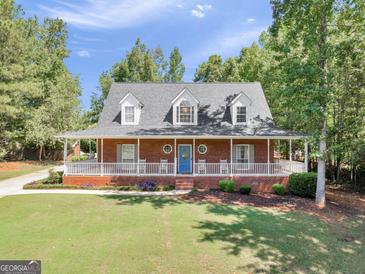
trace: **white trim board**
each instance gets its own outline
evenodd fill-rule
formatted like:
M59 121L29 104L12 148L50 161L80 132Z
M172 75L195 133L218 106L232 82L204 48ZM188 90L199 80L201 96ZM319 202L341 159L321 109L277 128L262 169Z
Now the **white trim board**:
M123 135L118 136L116 135L101 135L93 136L87 135L81 136L83 135L77 136L64 136L60 135L55 137L57 138L78 139L136 139L176 139L194 139L192 138L199 139L255 139L263 139L280 140L278 139L285 140L297 140L307 138L307 136L250 136L231 136L227 135L217 136L207 135L209 136L201 135L186 135L182 136L176 135L135 135L137 136Z

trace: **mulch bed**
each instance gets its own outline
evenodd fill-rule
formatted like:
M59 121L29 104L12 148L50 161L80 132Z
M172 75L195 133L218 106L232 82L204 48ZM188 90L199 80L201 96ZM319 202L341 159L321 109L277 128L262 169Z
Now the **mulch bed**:
M186 195L180 198L186 201L199 202L203 202L222 203L227 204L249 206L269 208L274 208L286 211L295 210L301 211L311 215L315 215L329 222L336 222L342 220L346 217L351 216L355 216L361 214L365 214L365 212L358 208L347 207L327 200L326 207L322 208L317 207L313 199L309 199L296 196L289 194L284 196L280 196L269 193L255 193L248 195L243 195L239 193L226 193L216 190L211 190L209 191L200 191Z
M351 190L345 189L339 189L332 186L328 186L327 188L326 186L326 194L327 198L336 203L345 206L352 208L357 208L361 210L365 210L365 194L362 194Z

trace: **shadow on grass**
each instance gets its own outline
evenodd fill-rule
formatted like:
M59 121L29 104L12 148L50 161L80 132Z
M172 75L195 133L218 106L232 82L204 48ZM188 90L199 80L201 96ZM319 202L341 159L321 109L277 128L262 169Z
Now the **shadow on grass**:
M153 208L158 209L165 208L163 207L170 206L174 206L182 203L183 202L179 200L171 197L155 196L132 196L110 195L101 195L101 197L112 200L115 200L117 205L124 205L131 206L146 203L150 204Z
M365 237L353 232L352 228L359 232L364 226L364 219L358 219L351 224L347 221L347 228L340 224L329 224L316 217L297 212L288 212L269 209L263 209L247 206L240 206L215 203L203 201L185 201L179 198L152 196L133 196L103 195L103 198L116 201L116 205L133 206L143 204L149 204L155 209L161 209L169 206L172 211L174 206L192 202L197 205L203 206L207 214L205 219L198 220L192 228L200 231L200 236L197 240L201 242L218 243L223 243L223 249L228 256L245 257L247 251L247 263L242 262L237 268L237 272L262 273L280 273L284 272L297 273L317 273L321 272L328 273L345 272L354 273L358 272L362 262L361 256L353 255L365 252L364 246Z
M227 255L239 256L248 249L260 263L249 263L244 266L239 267L239 270L252 273L293 272L335 272L341 270L341 265L348 255L361 252L361 245L345 242L333 235L329 225L315 218L302 214L296 214L285 212L278 212L246 207L241 207L218 204L209 204L206 211L211 214L233 218L231 222L225 222L208 220L199 222L194 228L202 230L200 242L224 242ZM352 271L342 267L342 271Z

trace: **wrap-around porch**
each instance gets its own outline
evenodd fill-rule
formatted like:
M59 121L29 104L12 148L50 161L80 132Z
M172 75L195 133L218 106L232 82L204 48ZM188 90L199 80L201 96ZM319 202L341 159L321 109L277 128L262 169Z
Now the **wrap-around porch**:
M65 176L226 176L287 176L294 172L306 172L308 165L308 144L304 143L304 154L303 161L292 161L292 139L299 139L287 137L284 141L289 143L289 159L282 159L274 156L275 143L280 139L267 138L253 139L231 138L216 138L212 139L200 138L157 138L97 139L97 155L96 159L74 162L65 160ZM67 138L64 143L65 147L65 159L67 159Z

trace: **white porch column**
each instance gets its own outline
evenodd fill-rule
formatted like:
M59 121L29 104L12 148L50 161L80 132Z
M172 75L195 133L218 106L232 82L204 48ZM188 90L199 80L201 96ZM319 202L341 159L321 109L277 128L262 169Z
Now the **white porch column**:
M99 148L98 147L99 143L99 139L96 139L96 154L97 158L96 159L98 163L99 152Z
M306 172L308 172L308 143L309 142L305 141L304 146L304 154L305 152L304 165L305 165L304 170Z
M103 165L104 161L104 147L103 149L104 143L104 139L101 139L101 176L103 176L104 172L104 163Z
M176 149L176 138L174 138L174 174L176 177L177 171L177 161L176 154L177 156Z
M230 174L231 178L233 174L233 140L234 139L230 138Z
M195 138L193 138L193 143L192 154L193 154L192 160L193 164L192 162L193 167L192 165L193 176L195 176Z
M78 156L78 160L80 160L81 152L81 142L79 138L78 143L78 150L79 148Z
M140 174L139 170L140 156L140 140L141 139L137 138L137 173L138 177L140 175L139 172Z
M267 173L270 174L270 139L267 139Z
M292 139L289 139L289 169L292 173Z
M64 143L64 153L63 157L64 163L64 174L67 175L67 169L66 165L67 157L67 138L65 138Z
M89 157L88 157L90 161L91 157L91 140L90 138L88 143L89 145Z

